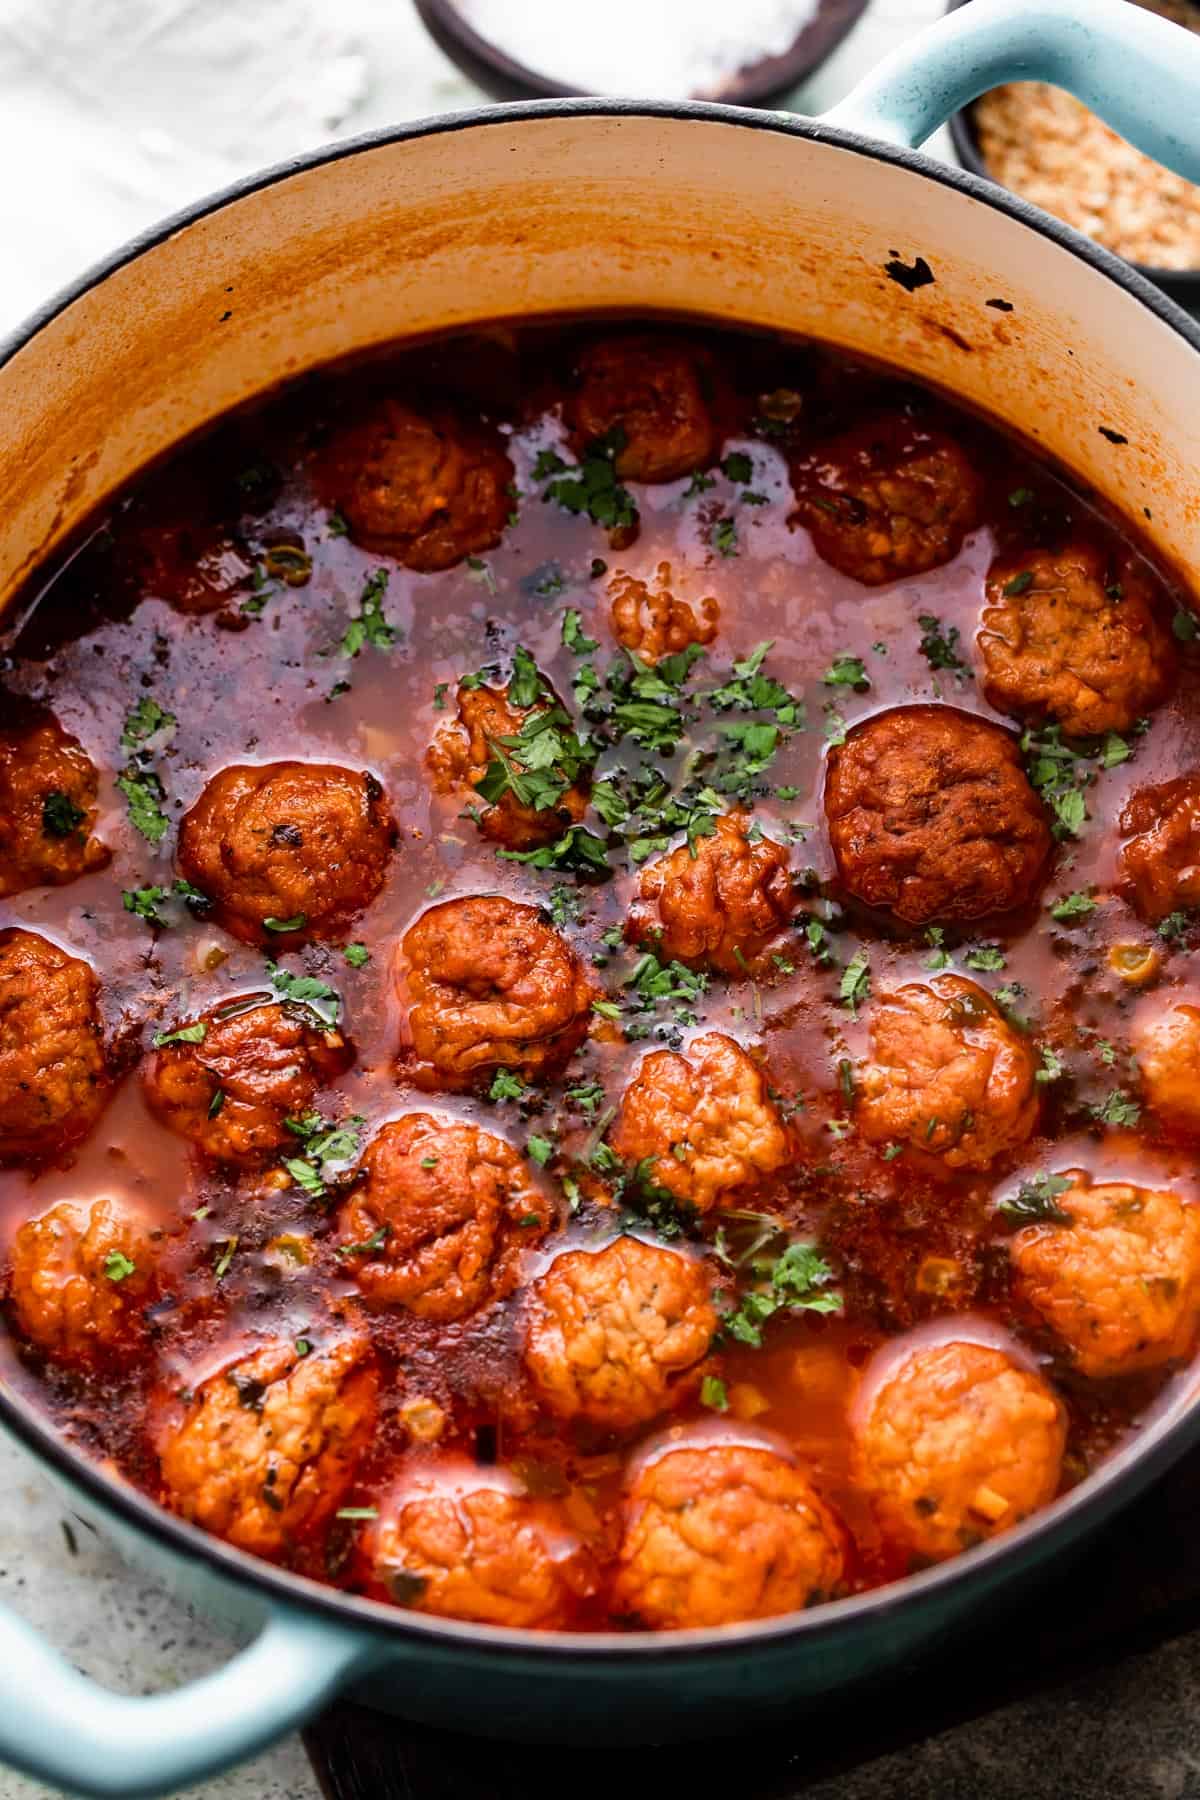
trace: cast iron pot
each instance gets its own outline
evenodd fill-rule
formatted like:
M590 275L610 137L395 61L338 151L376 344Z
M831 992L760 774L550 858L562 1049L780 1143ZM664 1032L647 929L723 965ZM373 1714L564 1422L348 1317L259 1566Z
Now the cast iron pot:
M833 113L818 121L704 105L551 101L453 116L334 147L253 180L170 221L85 278L0 350L0 602L123 481L186 434L297 372L389 339L482 321L612 309L659 309L804 333L895 363L994 415L1061 459L1140 525L1165 559L1200 569L1200 330L1132 269L994 186L912 151L959 106L996 81L1036 75L1073 88L1121 131L1194 180L1200 164L1200 45L1119 0L975 0L890 60ZM781 1719L912 1657L1058 1558L1200 1439L1200 1407L1184 1392L1092 1478L1020 1529L904 1583L795 1616L714 1631L567 1637L457 1623L369 1603L303 1581L199 1533L86 1460L14 1393L0 1390L0 1420L54 1480L68 1503L175 1591L252 1641L226 1667L179 1691L148 1698L117 1697L80 1676L20 1621L0 1614L0 1756L75 1793L132 1797L178 1788L253 1753L344 1689L412 1719L493 1735L613 1743L745 1728L756 1716Z

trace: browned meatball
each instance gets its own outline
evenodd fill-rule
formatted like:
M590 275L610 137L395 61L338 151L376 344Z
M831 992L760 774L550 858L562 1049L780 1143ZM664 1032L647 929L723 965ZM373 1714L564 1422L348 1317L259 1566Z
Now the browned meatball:
M429 1465L418 1462L402 1473L381 1504L379 1522L371 1527L365 1546L374 1585L395 1602L441 1616L507 1626L543 1629L567 1625L575 1601L593 1590L596 1574L590 1557L568 1527L560 1507L552 1499L524 1497L501 1471L478 1468L458 1458Z
M106 1098L108 1083L97 1002L98 984L91 967L41 936L18 928L0 931L0 1162L54 1155L78 1142L90 1129Z
M626 1164L633 1167L651 1158L648 1180L703 1214L732 1191L755 1184L787 1163L792 1149L790 1136L768 1094L768 1084L762 1071L732 1039L715 1032L692 1040L685 1056L664 1050L646 1055L624 1097L612 1137L613 1147Z
M649 940L662 959L710 967L732 975L745 974L789 923L796 906L787 850L766 836L751 836L751 820L741 813L718 817L714 833L697 839L694 848L686 844L646 866L641 873L638 897L625 931L632 941Z
M96 768L78 742L46 711L14 707L13 721L0 726L0 898L40 885L61 885L108 865L112 852L94 836L98 782Z
M1039 1376L1016 1364L998 1348L959 1340L912 1349L877 1390L856 1423L857 1472L872 1501L884 1536L896 1547L922 1560L939 1561L1008 1529L1051 1500L1058 1489L1066 1431L1065 1410Z
M622 1235L599 1251L576 1250L559 1255L529 1291L525 1361L545 1404L563 1419L581 1418L610 1429L623 1430L645 1423L675 1405L694 1387L697 1366L709 1352L717 1322L704 1271L689 1255Z
M728 1444L678 1448L646 1462L630 1486L613 1593L614 1610L651 1629L679 1629L721 1625L785 1614L831 1596L843 1577L845 1534L802 1470L769 1449Z
M439 407L420 412L392 398L385 398L368 416L338 433L319 459L315 478L322 497L342 514L356 543L394 556L412 570L433 573L497 546L513 505L514 469L499 437L479 423L470 423Z
M1119 826L1126 840L1120 854L1120 869L1126 893L1139 916L1155 925L1176 909L1187 910L1200 904L1200 774L1188 774L1167 782L1139 789L1122 812Z
M414 1113L384 1125L363 1157L360 1182L339 1217L342 1252L368 1302L375 1306L404 1305L419 1316L439 1320L461 1319L489 1298L500 1298L515 1285L522 1246L535 1242L550 1221L551 1209L529 1176L526 1163L510 1145L473 1125Z
M433 906L408 930L402 942L401 989L406 1005L406 1049L414 1080L426 1087L467 1088L498 1067L513 1068L528 1081L560 1071L587 1034L596 991L585 967L565 940L541 921L536 908L496 896L474 896Z
M918 926L935 919L975 919L1023 906L1031 900L1052 845L1044 810L1023 771L1016 741L1000 727L946 706L914 705L879 714L854 729L830 754L825 785L825 807L831 842L842 884L855 898Z
M1082 543L1057 552L1033 551L999 559L990 569L978 643L984 664L983 691L998 709L1019 715L1050 716L1070 735L1083 736L1125 730L1164 697L1173 676L1174 660L1170 638L1156 616L1147 585L1130 564L1112 575L1098 549Z
M951 1168L984 1169L997 1157L1022 1145L1031 1134L1038 1116L1035 1048L1006 1021L988 995L971 980L945 974L928 983L910 984L882 997L871 1013L871 1060L856 1071L855 1116L859 1131L871 1142L907 1144L939 1157Z
M250 998L213 1009L183 1029L201 1032L199 1040L164 1043L146 1062L143 1078L147 1102L165 1124L215 1159L245 1165L260 1163L296 1140L284 1120L305 1115L320 1088L345 1071L354 1055L339 1030L323 1027L298 1007Z
M325 764L280 762L263 765L232 765L212 778L180 824L177 859L182 875L210 898L216 919L235 936L248 943L288 946L306 938L336 938L382 887L397 831L381 785L371 773Z
M617 642L649 665L657 665L664 657L684 651L692 644L707 645L716 637L719 615L718 602L710 596L698 602L699 611L672 592L672 570L669 562L659 562L652 584L619 570L608 584L612 630Z
M1027 1226L1016 1235L1010 1248L1019 1293L1061 1340L1081 1373L1098 1378L1158 1366L1187 1354L1195 1338L1200 1304L1200 1213L1171 1192L1117 1183L1091 1184L1086 1176L1073 1172L1073 1185L1055 1198L1055 1207L1066 1219Z
M621 478L647 482L667 482L702 468L716 459L722 437L711 397L711 377L706 353L681 340L651 335L629 334L602 339L588 346L579 358L577 383L565 401L564 414L576 453L583 455L595 441L617 432L616 474Z
M378 1377L366 1338L348 1335L317 1343L302 1357L291 1339L272 1342L180 1394L178 1380L158 1401L157 1441L164 1503L185 1519L247 1551L276 1560L317 1539L353 1480L358 1460L371 1441L376 1421Z
M791 474L796 503L791 522L805 525L821 558L840 571L871 587L928 571L952 560L979 519L982 492L980 480L961 446L945 433L921 426L900 414L882 416L831 439L791 461Z
M84 1364L129 1348L142 1330L142 1311L155 1286L156 1236L141 1213L126 1201L108 1196L90 1203L64 1200L23 1224L15 1236L10 1260L9 1293L19 1332L58 1362Z
M1134 1018L1132 1039L1144 1091L1158 1118L1177 1130L1200 1136L1200 1005L1192 1003L1168 1003L1156 997L1142 1004Z
M523 685L540 684L534 704L517 706L511 696L518 677L507 688L461 684L457 694L458 718L439 731L426 757L437 790L447 793L459 792L471 803L481 833L511 850L525 850L552 842L583 817L588 805L590 761L557 694L529 664L519 677ZM539 766L547 744L556 741L560 751L547 768ZM527 766L533 757L537 771L532 777Z

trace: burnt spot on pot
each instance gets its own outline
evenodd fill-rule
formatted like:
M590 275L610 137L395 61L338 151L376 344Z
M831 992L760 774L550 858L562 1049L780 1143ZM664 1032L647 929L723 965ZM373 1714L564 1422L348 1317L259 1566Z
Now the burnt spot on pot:
M1012 313L1014 310L1013 304L1002 298L997 297L988 299L985 303L986 307L1005 313Z
M892 249L890 253L890 259L883 266L888 277L910 293L935 283L936 278L928 262L918 255L911 264L907 264L901 259L899 251Z
M1099 434L1114 446L1126 445L1129 441L1126 436L1107 426L1098 426Z

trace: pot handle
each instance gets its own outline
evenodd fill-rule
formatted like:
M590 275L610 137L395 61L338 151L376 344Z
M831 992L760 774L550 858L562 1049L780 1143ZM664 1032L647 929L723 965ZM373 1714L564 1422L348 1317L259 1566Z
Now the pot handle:
M1200 37L1123 0L1040 0L1032 8L1022 0L969 0L890 55L819 121L910 148L921 144L956 111L993 86L1009 81L1042 80L1071 91L1147 155L1193 182L1200 182Z
M253 1754L311 1715L372 1658L369 1640L309 1615L281 1608L270 1612L257 1638L221 1668L171 1692L139 1697L116 1695L78 1672L15 1613L0 1607L0 1759L45 1782L91 1800L129 1800L164 1794L212 1775Z

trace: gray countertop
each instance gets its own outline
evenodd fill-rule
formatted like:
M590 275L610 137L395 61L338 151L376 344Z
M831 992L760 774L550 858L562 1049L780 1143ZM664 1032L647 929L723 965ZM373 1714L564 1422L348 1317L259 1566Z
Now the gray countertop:
M815 1800L1066 1800L1077 1795L1092 1800L1200 1800L1200 1637L1199 1633L861 1768L850 1776L808 1790ZM141 1575L126 1568L104 1542L67 1518L21 1453L0 1440L0 1598L32 1621L83 1671L123 1692L151 1692L195 1677L229 1654L225 1641ZM148 122L141 146L154 176L139 184L132 161L110 164L105 201L121 228L93 243L96 215L81 201L78 232L62 228L58 208L26 182L6 184L0 207L8 273L0 269L0 332L105 248L193 194L284 152L276 140L256 154L254 143L236 146L196 189L196 165L177 171L177 187L170 191L170 147ZM336 129L359 130L470 103L478 96L424 38L406 0L342 0L335 14L346 48L346 105ZM55 0L0 0L0 148L4 147L4 115L36 133L39 106L56 105L64 72L36 64L52 13L76 19L86 10ZM805 111L831 104L892 42L941 11L943 0L875 0L858 29L802 95ZM293 1737L246 1767L196 1790L213 1800L318 1800L319 1791L298 1739ZM40 1800L48 1789L0 1769L0 1800ZM140 142L121 119L122 143L136 160ZM195 10L174 1L163 9L181 19ZM239 0L242 17L272 0ZM63 165L70 186L87 159ZM797 1755L797 1786L803 1782L803 1752ZM210 15L228 0L204 0Z

